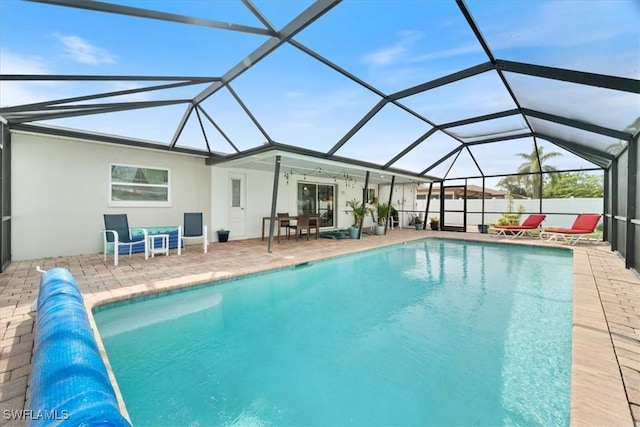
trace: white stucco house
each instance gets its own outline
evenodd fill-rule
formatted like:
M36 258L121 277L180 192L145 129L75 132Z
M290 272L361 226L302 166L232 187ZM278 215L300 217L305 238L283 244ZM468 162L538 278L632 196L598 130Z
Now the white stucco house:
M281 157L276 196L276 211L296 215L310 209L324 216L320 226L326 229L350 227L352 219L344 203L354 198L361 200L368 168L311 158L298 154L269 150L218 165L207 165L206 156L165 150L127 146L83 139L16 131L11 133L11 164L12 224L11 257L13 261L51 257L101 253L103 246L104 213L127 213L130 227L154 227L177 226L182 223L184 212L202 212L209 231L209 242L217 241L216 230L223 228L230 230L230 240L257 238L262 234L262 217L270 216L274 193L274 172L276 155ZM160 182L142 183L122 183L114 174L118 167L163 177ZM378 172L370 173L368 185L370 193L388 199L392 175ZM395 179L394 201L401 201L407 186L414 190L419 183L415 178L397 175ZM148 200L136 200L145 196L122 196L128 189L145 188ZM413 195L406 203L412 203Z

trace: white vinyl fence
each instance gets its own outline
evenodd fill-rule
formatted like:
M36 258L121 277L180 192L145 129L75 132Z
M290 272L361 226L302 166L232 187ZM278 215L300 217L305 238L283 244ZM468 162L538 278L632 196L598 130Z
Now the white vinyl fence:
M543 199L541 213L547 215L542 227L570 227L579 213L603 213L604 204L602 198L571 198L567 199ZM508 208L508 199L484 199L484 224L495 223ZM467 226L473 226L482 223L482 200L472 199L467 201ZM512 211L517 213L519 206L524 206L524 212L521 217L521 223L529 213L540 213L540 199L514 199ZM463 225L463 212L445 212L445 225ZM460 199L451 200L447 199L445 203L445 210L463 211L464 201ZM431 200L429 216L439 216L440 200ZM415 204L415 212L424 215L427 200L418 200ZM403 225L407 225L411 214L407 212L403 212Z

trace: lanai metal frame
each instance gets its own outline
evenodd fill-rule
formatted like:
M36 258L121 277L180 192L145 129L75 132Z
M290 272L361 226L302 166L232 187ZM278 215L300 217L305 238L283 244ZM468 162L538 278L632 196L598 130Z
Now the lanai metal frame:
M450 177L433 175L434 169L466 152L474 162L483 180L490 176L473 154L472 146L527 137L532 138L536 151L540 140L548 141L602 169L605 175L605 239L625 257L627 267L638 269L640 254L634 249L640 246L638 203L638 141L640 129L618 129L524 106L505 75L511 73L640 95L640 80L496 58L465 0L456 0L456 4L488 61L388 94L295 39L298 34L340 5L340 0L318 0L279 30L251 0L241 0L263 27L244 25L111 3L82 0L25 0L35 3L94 11L97 17L104 13L205 27L214 30L238 32L263 36L267 40L220 76L69 75L0 74L0 81L133 82L147 85L139 88L97 93L20 105L2 106L0 112L2 181L1 192L3 225L0 235L3 265L9 258L8 251L10 239L10 159L11 131L27 131L60 136L84 138L129 146L203 155L209 165L220 165L270 151L276 153L278 160L274 166L274 172L279 175L280 156L290 154L320 161L334 161L373 171L383 171L394 177L402 176L422 182L445 181ZM283 45L290 45L378 97L379 101L326 151L318 151L277 141L234 88L234 81L244 73ZM516 107L445 123L438 123L402 103L406 98L479 75L495 72ZM119 136L106 135L77 130L43 126L40 122L64 118L152 108L168 105L184 105L184 111L171 140L164 144ZM430 128L407 145L397 147L397 153L385 162L378 164L340 156L338 151L386 106L391 104L424 123ZM227 91L264 138L264 144L250 149L241 150L203 103L217 92ZM426 143L437 133L442 133L459 143L457 147L439 158L425 161L424 169L413 171L395 167L399 160L411 155L416 147ZM475 138L471 140L456 135L453 128L512 116L521 117L527 128L511 134ZM616 152L605 146L594 146L540 129L532 123L532 119L568 127L621 141ZM114 102L107 99L141 93L162 93L170 89L196 87L206 85L191 97L143 101ZM194 116L202 129L203 149L180 147L178 142L187 122ZM230 147L230 155L214 151L210 145L204 122L214 127Z

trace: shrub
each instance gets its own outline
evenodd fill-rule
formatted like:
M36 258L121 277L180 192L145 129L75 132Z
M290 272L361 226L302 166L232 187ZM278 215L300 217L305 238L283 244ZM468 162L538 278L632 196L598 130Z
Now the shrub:
M497 222L498 225L520 225L521 216L525 209L523 205L519 205L517 213L513 213L513 199L510 193L506 197L508 203L507 208L507 212L500 217Z

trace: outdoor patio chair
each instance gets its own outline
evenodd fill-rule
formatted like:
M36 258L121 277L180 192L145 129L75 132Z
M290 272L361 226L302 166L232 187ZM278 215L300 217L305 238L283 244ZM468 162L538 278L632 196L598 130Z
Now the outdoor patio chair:
M601 218L601 214L579 214L570 228L547 228L542 231L540 235L540 238L548 237L548 241L554 240L558 241L558 237L562 237L565 241L571 245L575 245L579 240L584 239L594 245L593 239L587 237L594 232Z
M494 236L507 235L508 232L514 239L526 235L533 237L532 231L538 230L541 224L547 216L543 214L531 214L519 225L494 225L492 228L499 231Z
M290 235L290 232L293 227L290 220L278 220L280 229L285 228L285 232L288 239ZM280 218L288 218L290 215L287 213L277 213L277 217Z
M102 231L103 235L104 251L104 259L106 262L108 244L113 244L114 266L118 266L118 256L120 251L120 247L128 247L129 257L131 257L134 245L143 246L144 250L145 260L148 259L148 233L146 229L142 228L129 228L127 214L104 214L105 229ZM132 239L131 233L132 230L142 230L142 235Z
M319 236L318 217L316 216L307 214L303 214L298 216L296 223L293 227L296 232L296 240L302 236L302 232L305 231L308 240L312 228L315 228L316 232L316 240Z
M397 210L392 207L390 212L389 219L389 228L394 229L392 228L399 227L399 215Z
M191 212L189 213L184 213L184 218L183 225L180 229L180 240L179 244L181 249L185 247L185 241L192 240L198 240L202 239L203 243L203 250L206 255L208 247L208 231L207 227L203 222L203 214L200 212Z

